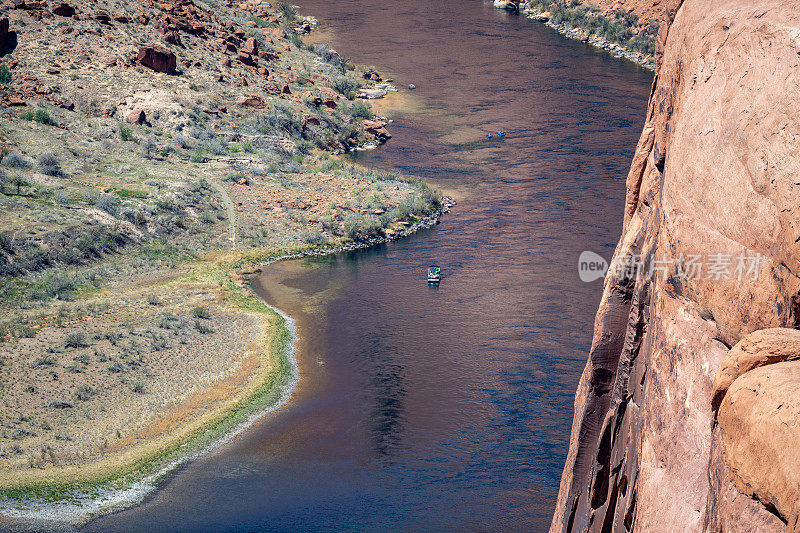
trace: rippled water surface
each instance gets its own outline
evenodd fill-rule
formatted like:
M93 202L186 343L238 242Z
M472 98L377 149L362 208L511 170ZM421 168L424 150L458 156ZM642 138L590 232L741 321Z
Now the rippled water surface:
M406 240L363 252L271 265L255 284L267 300L298 319L300 381L288 406L264 418L243 435L171 476L142 506L91 522L88 531L205 531L320 530L395 531L466 530L540 531L548 527L568 442L574 390L584 363L601 285L580 283L576 268L578 253L588 248L609 258L620 231L627 167L641 127L652 75L636 66L562 37L546 27L496 10L484 1L381 0L339 1L302 1L302 13L318 16L333 46L359 63L374 64L402 88L413 82L419 89L402 92L408 106L405 113L392 113L394 139L381 149L356 156L365 164L418 174L457 194L460 203L438 226ZM445 276L439 289L429 288L423 278L427 264L441 264ZM506 130L505 140L488 140L486 132Z

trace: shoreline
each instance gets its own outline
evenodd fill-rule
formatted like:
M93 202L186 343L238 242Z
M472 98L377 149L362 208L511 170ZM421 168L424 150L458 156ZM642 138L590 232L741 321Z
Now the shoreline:
M273 314L279 319L267 342L265 357L270 365L264 377L247 384L253 390L224 410L190 431L187 436L158 448L150 456L116 468L112 467L106 473L95 464L100 473L91 478L61 484L55 481L55 487L47 487L45 482L23 484L14 489L19 492L53 490L61 493L47 497L0 498L0 517L50 529L56 527L79 526L100 515L113 513L142 503L170 473L189 462L213 451L243 432L259 419L286 404L298 378L295 351L297 339L294 319L280 310L265 303L252 291L241 296L251 299L257 307L264 306L264 314Z
M192 431L189 436L168 445L133 465L133 472L128 472L130 465L99 474L100 482L88 480L65 483L55 489L59 494L46 497L0 497L0 526L6 519L44 528L80 526L102 515L114 513L140 504L158 489L159 484L176 469L215 450L244 432L257 421L288 403L299 377L296 355L297 338L295 321L291 316L265 302L251 286L252 277L266 267L280 261L359 250L402 239L437 224L443 214L448 213L456 202L449 197L443 196L441 206L434 212L394 235L375 237L343 245L300 247L296 250L276 250L253 253L242 252L229 264L221 265L238 294L252 305L266 308L261 313L273 313L280 318L276 331L270 333L269 343L280 342L275 354L273 346L267 346L266 358L276 364L257 382L255 391L234 404L215 419ZM20 492L44 492L38 482L13 489ZM119 489L114 484L126 485Z
M645 69L655 72L655 62L653 57L639 52L632 52L623 46L598 37L589 35L585 30L570 26L564 23L558 24L551 22L548 16L549 12L529 7L518 12L523 16L534 22L542 23L568 38L580 41L594 47L608 52L617 58L626 59Z

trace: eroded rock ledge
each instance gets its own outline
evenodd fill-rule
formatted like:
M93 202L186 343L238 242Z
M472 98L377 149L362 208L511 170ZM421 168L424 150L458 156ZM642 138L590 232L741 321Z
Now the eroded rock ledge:
M673 3L660 30L656 73L645 125L628 177L623 232L614 257L620 266L628 256L655 257L674 266L652 277L644 270L629 274L613 266L606 279L589 358L578 387L571 440L551 531L779 531L796 528L797 455L788 446L798 437L796 408L780 399L797 395L800 363L787 360L797 334L771 328L797 329L800 319L800 179L797 89L800 79L800 7L790 1L688 0ZM713 275L708 269L689 277L683 269L688 257L715 254L727 257L760 256L755 276ZM754 356L749 342L770 342L769 351ZM735 364L723 363L730 354L740 355Z

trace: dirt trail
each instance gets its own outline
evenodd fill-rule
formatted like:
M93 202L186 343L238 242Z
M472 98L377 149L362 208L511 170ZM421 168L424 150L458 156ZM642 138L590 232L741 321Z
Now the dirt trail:
M227 214L229 222L229 238L231 242L232 251L236 249L236 216L235 207L227 192L222 185L217 179L211 179L210 183L214 189L218 191L222 198Z

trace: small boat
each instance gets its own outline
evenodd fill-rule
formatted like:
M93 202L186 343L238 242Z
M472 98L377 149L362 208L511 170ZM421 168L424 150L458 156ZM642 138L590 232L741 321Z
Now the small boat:
M429 284L439 284L441 276L441 268L435 265L428 267L427 280Z

